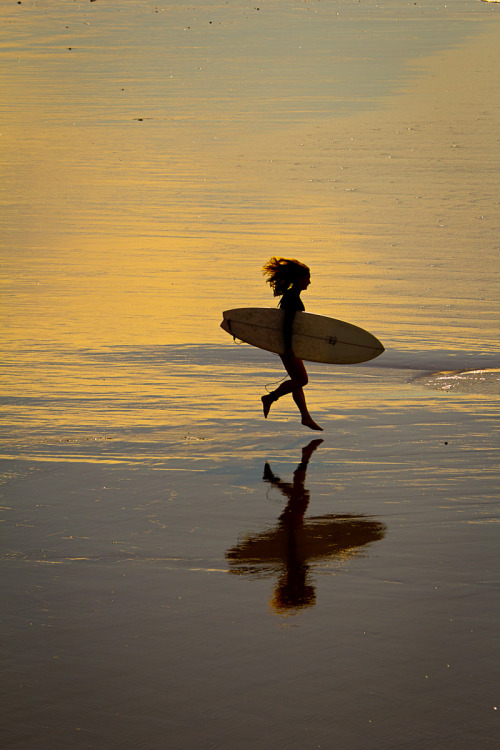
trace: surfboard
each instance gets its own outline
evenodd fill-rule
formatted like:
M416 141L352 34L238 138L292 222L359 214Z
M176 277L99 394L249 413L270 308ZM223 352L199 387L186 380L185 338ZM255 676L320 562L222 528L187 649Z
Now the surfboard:
M303 312L297 312L293 321L292 338L292 347L295 355L301 359L316 362L336 364L353 364L371 360L384 352L384 347L374 335L357 326L325 316ZM283 354L285 349L283 331L284 311L276 308L240 308L223 312L222 328L236 339L274 353Z

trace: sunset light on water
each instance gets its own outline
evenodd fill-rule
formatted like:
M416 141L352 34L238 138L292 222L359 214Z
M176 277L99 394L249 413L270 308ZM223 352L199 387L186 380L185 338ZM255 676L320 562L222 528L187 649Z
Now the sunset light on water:
M441 3L303 0L144 3L137 0L23 0L0 9L2 209L2 491L3 551L5 748L81 749L330 748L384 750L496 748L494 583L497 562L499 357L498 348L499 5L473 0ZM260 270L271 255L297 258L311 268L311 284L301 295L307 311L354 323L379 337L386 351L371 362L346 366L308 363L307 404L324 429L320 439L300 423L292 398L281 398L264 420L261 398L286 377L278 356L234 340L220 328L223 309L277 306Z

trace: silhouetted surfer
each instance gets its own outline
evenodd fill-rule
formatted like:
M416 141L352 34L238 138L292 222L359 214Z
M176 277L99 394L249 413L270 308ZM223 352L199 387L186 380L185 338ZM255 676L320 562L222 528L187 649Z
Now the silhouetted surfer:
M273 257L266 263L262 269L267 281L273 290L274 296L281 296L279 307L284 310L284 330L285 352L280 356L284 366L290 378L284 382L275 390L268 394L261 397L265 417L267 418L272 404L284 395L291 393L294 400L300 411L302 424L314 430L323 430L312 418L307 407L303 389L308 382L308 377L306 369L302 360L295 356L292 347L292 330L293 322L296 312L305 310L304 306L300 297L301 292L306 290L310 283L310 269L304 264L294 259L279 258Z

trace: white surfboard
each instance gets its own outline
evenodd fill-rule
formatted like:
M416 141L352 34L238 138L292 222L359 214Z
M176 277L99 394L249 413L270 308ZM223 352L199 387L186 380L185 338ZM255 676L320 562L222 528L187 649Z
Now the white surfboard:
M293 322L292 337L292 349L298 358L310 361L335 364L355 364L373 359L384 352L384 347L376 337L363 329L351 324L320 315L297 311ZM222 328L235 338L268 351L283 354L285 349L283 331L284 311L276 308L240 308L223 312Z

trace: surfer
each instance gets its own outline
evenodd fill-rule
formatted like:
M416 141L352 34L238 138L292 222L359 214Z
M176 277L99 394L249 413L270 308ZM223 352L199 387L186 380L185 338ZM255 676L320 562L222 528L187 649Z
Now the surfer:
M292 347L292 330L293 322L296 312L305 310L299 294L307 289L310 283L310 269L304 264L294 259L272 257L264 266L262 270L267 282L271 287L275 296L281 297L279 307L284 310L284 329L285 352L280 356L286 371L290 377L275 390L261 397L264 415L266 419L272 404L284 395L291 393L294 400L300 412L302 424L314 430L324 430L312 418L307 407L303 389L308 384L308 377L306 369L302 360L295 356Z

